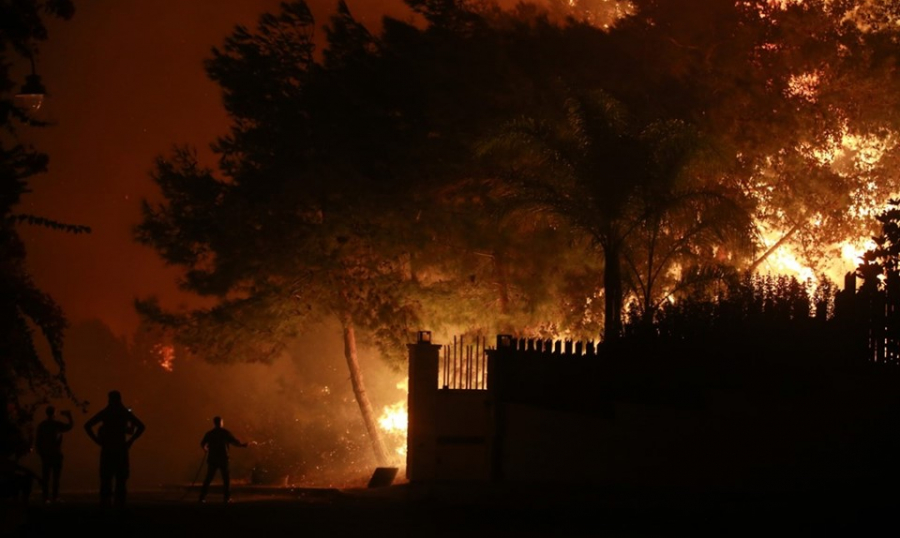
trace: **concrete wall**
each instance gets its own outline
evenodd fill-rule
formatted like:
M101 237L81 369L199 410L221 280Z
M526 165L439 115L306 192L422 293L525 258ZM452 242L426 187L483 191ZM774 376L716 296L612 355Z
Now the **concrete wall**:
M487 391L463 390L441 390L437 394L436 426L435 461L435 480L487 480L490 475L490 461L489 454L491 434L490 410Z
M409 455L408 474L410 480L498 480L510 482L593 484L660 487L744 489L758 486L837 487L876 484L900 475L900 428L895 427L900 413L900 394L892 376L827 374L828 370L810 370L802 375L752 376L750 370L729 374L674 362L642 365L642 358L630 358L626 368L615 366L599 357L536 356L492 354L489 361L490 385L487 391L437 389L437 351L411 346Z
M898 412L898 397L868 392L865 385L837 394L826 403L798 392L795 398L743 391L712 391L704 408L691 408L622 401L615 402L612 417L589 416L520 404L507 404L502 453L499 457L503 479L510 482L590 483L634 487L739 490L765 489L776 485L800 489L866 487L894 480L900 470L897 455L900 451L900 438L894 425Z

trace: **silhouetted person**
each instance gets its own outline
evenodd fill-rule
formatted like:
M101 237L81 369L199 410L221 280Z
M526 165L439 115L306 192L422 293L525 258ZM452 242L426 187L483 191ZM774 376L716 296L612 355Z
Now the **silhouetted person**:
M247 443L241 442L234 437L230 431L222 427L223 420L220 416L213 417L214 428L206 432L201 441L200 445L206 452L207 473L202 486L199 498L200 502L204 502L210 485L217 471L221 474L223 482L223 501L228 502L230 498L229 446L248 447Z
M114 500L117 505L124 504L127 492L126 485L130 473L129 450L132 445L144 432L146 426L131 411L123 405L120 392L114 390L108 393L108 404L85 423L84 428L92 440L101 446L100 465L100 495L102 503L108 505ZM93 428L99 424L99 428L96 433Z
M55 419L55 410L54 406L47 406L46 411L47 418L37 425L35 441L35 449L41 460L41 484L44 502L57 501L63 462L62 443L62 434L71 430L73 426L72 414L68 410L60 412L66 419L66 423Z

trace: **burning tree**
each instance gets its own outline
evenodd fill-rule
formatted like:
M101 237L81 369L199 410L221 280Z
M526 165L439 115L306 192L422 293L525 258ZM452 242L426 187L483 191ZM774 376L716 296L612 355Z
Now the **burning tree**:
M609 33L619 54L616 64L633 66L631 76L608 82L610 91L661 116L676 115L722 141L744 168L736 183L755 201L754 215L758 229L759 251L750 268L759 268L775 251L791 249L818 273L834 255L835 245L867 237L873 232L871 218L898 188L896 131L897 125L896 26L884 23L897 15L879 2L857 1L752 2L698 1L658 2L635 0L635 15L624 19Z
M495 78L511 81L506 101L490 98L495 82L486 83L484 100L494 107L487 115L495 124L523 117L537 121L530 127L518 121L518 145L531 145L531 155L506 172L520 183L537 175L535 143L543 136L546 156L561 147L566 119L547 105L561 102L553 85L563 85L585 94L600 91L622 105L634 117L634 127L681 124L694 131L703 145L681 154L690 158L684 175L694 175L694 187L725 193L751 217L754 249L745 249L748 238L729 244L713 233L695 236L703 250L681 248L686 257L668 266L659 249L679 248L678 226L658 217L685 217L680 226L690 226L689 214L670 205L652 219L647 204L627 250L625 297L617 301L616 286L582 287L583 297L596 297L598 287L611 303L634 303L646 317L673 291L690 284L718 279L739 268L751 273L782 269L775 256L785 252L809 268L806 278L837 268L830 266L849 242L856 247L873 232L873 215L900 186L896 171L897 143L895 48L896 28L888 23L897 13L880 2L653 2L621 3L618 15L599 13L600 22L583 13L589 2L572 3L574 16L561 23L535 6L509 13L478 12L466 31L467 39L488 45L482 51L502 50L503 60L495 64ZM544 187L565 182L563 159L543 167ZM577 208L563 208L563 198L589 200L564 187L555 213L575 217ZM550 192L534 188L529 204L549 209ZM620 170L625 160L610 150L606 168ZM464 19L446 17L431 24L445 24L444 33L464 33L443 21ZM493 61L492 52L483 52L485 59L471 59L475 67ZM613 326L620 307L605 311ZM616 272L612 264L604 263L602 270ZM495 35L486 40L480 32Z
M691 261L669 259L659 250L679 246L678 225L662 217L677 215L672 205L663 211L636 213L631 222L644 224L605 234L603 256L621 249L613 237L634 236L626 252L612 257L628 261L626 290L605 281L607 332L615 325L623 302L634 302L646 317L670 291L688 283L684 276L722 277L721 260L752 273L760 270L775 253L789 251L812 269L809 276L826 271L842 245L869 237L873 215L900 185L896 169L896 115L895 28L886 23L896 14L878 2L658 2L637 0L618 16L599 24L584 16L581 2L568 22L556 26L532 15L533 34L543 38L532 46L563 67L543 73L546 80L559 80L582 92L600 90L633 114L637 126L684 124L697 131L699 138L715 150L696 155L692 165L703 163L707 188L716 185L752 217L755 249L745 250L707 233L705 253L683 249ZM537 120L532 126L522 122L503 136L531 153L506 171L508 187L517 182L520 197L530 190L530 203L582 220L577 211L594 198L563 183L577 170L564 144L575 145L581 129L560 129L569 119L552 119L544 112L525 111L524 116ZM638 167L642 157L612 150L614 143L606 143L605 166L609 172ZM615 207L615 191L628 192L632 182L625 174L621 181L609 180L609 193L595 197ZM616 283L617 264L606 258L604 273ZM541 83L531 80L521 85L534 93ZM576 54L593 60L581 63L569 57ZM592 211L590 217L599 223L598 215L611 211ZM668 230L674 241L663 241Z

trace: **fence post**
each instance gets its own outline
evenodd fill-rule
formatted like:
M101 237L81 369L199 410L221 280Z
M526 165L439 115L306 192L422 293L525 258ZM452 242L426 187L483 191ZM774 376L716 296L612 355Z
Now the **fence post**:
M896 365L900 359L900 326L900 291L900 275L895 271L890 271L887 275L886 283L885 334L886 347L885 362Z
M834 324L839 335L840 345L842 349L841 355L853 361L862 360L867 361L871 359L867 356L869 347L868 328L864 303L864 294L857 291L857 275L853 272L846 272L844 279L844 288L838 291L835 298Z
M498 335L495 349L488 351L488 376L490 380L488 384L488 399L491 412L491 429L489 437L490 471L491 481L501 481L504 477L503 461L506 430L506 403L507 365L516 351L516 340L510 335ZM529 346L529 350L534 349Z

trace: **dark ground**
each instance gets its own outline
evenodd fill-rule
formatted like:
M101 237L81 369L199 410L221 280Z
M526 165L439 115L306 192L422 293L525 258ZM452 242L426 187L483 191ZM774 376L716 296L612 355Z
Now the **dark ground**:
M100 507L95 493L68 494L61 503L45 505L33 499L27 506L4 505L3 536L18 537L114 536L119 537L207 537L244 536L255 538L274 536L309 537L426 537L663 536L900 536L900 484L891 496L869 490L833 492L819 491L738 492L635 491L607 488L578 489L559 486L502 487L401 484L382 488L358 489L235 488L232 503L224 504L214 490L205 504L196 503L196 492L183 487L130 493L127 506L119 509Z

